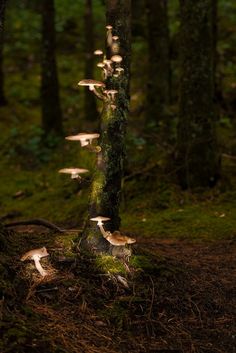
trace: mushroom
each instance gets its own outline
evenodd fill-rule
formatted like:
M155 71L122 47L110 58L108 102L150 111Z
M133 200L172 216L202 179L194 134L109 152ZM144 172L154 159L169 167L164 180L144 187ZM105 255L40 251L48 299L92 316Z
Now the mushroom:
M101 216L96 216L98 217L92 218L89 220L97 222L97 224L103 236L104 236L105 238L107 233L103 227L103 222L106 221L110 220L110 218Z
M115 100L115 94L119 93L118 92L117 90L104 90L104 92L108 97L109 98L110 98L112 102Z
M117 67L116 70L117 73L118 71L118 75L119 77L121 73L125 71L124 70L122 67Z
M119 41L119 37L117 36L113 36L112 38L113 40L111 48L111 52L114 54L118 54L119 52L120 47L119 43L118 39Z
M71 136L69 136L65 137L66 140L75 141L80 141L82 147L86 146L92 143L92 140L95 139L99 138L100 134L96 133L91 134L83 133L79 133L79 134Z
M90 79L84 79L79 82L78 85L83 86L88 86L90 91L94 91L93 92L99 99L104 100L104 96L97 91L95 87L105 88L105 84L102 82Z
M106 67L105 66L105 63L101 62L99 62L98 64L97 62L97 67L102 68Z
M73 168L65 168L58 171L60 173L71 174L71 179L81 179L80 175L78 174L89 172L87 169Z
M111 46L113 41L112 38L112 28L114 28L110 25L108 25L106 26L107 32L107 45L110 46Z
M107 69L107 75L112 75L113 69L111 65L113 63L112 60L106 59L104 59L103 63L106 65Z
M119 64L123 59L120 55L114 55L111 57L111 61Z
M78 84L78 85L83 86L89 86L89 90L94 91L95 89L95 87L105 87L105 84L102 82L90 79L83 79L85 80L81 80Z
M103 55L103 51L99 49L98 49L94 51L94 55L99 55L97 56Z
M34 249L27 252L21 257L21 261L29 260L33 260L36 268L41 275L41 276L45 276L47 273L42 267L40 263L40 259L49 255L47 251L46 247L41 247L43 248Z
M123 246L127 244L131 244L136 242L136 239L128 237L129 236L121 235L122 234L118 231L115 231L112 233L108 231L104 236L110 243L111 244L115 246Z

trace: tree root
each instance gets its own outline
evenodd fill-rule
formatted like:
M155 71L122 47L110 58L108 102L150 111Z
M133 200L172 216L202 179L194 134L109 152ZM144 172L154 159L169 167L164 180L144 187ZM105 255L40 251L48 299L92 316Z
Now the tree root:
M18 221L10 223L4 224L4 227L9 228L21 225L36 225L43 226L47 228L55 231L61 233L70 232L72 231L77 232L81 230L77 230L63 229L52 223L46 220L42 219L38 218L40 219L35 219Z

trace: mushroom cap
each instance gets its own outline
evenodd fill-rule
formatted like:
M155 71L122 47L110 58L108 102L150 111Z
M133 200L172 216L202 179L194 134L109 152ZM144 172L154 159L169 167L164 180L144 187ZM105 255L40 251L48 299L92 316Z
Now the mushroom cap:
M116 71L119 72L125 71L124 70L124 68L120 67L116 68Z
M79 174L88 172L90 171L86 169L76 168L64 168L62 169L61 169L57 172L61 173L70 174L75 173Z
M104 66L105 68L105 63L101 62L100 61L97 65L97 67L103 68Z
M111 61L116 63L120 63L123 59L120 55L114 55L111 57Z
M99 49L98 49L94 51L94 55L103 55L103 51Z
M110 89L112 90L104 90L104 93L108 95L110 94L114 95L112 94L116 94L119 92L116 90Z
M106 28L106 29L111 30L113 27L111 25L107 25Z
M90 133L92 134L86 133L79 133L79 134L71 136L69 136L65 137L66 140L75 141L87 140L91 140L94 139L99 138L100 134L96 133Z
M116 246L120 246L128 244L131 244L136 242L136 239L128 237L128 236L123 235L118 231L114 231L111 235L110 233L106 239L111 243L111 244Z
M85 79L80 81L79 81L78 85L83 86L92 86L90 85L101 87L105 87L105 84L103 82L91 79Z
M101 216L97 216L97 217L92 218L89 220L99 222L103 221L107 221L111 219L110 218Z
M40 259L40 258L44 257L49 256L49 252L48 254L46 247L41 247L43 248L39 248L31 250L27 252L21 257L21 261L24 261L28 259L33 260L36 258Z
M111 38L115 41L119 39L119 37L115 35L116 36L114 36Z

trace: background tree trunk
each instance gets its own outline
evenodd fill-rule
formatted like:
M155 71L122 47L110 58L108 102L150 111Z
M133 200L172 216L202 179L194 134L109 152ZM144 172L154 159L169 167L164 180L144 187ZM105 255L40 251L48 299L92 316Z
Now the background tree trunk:
M168 13L167 0L146 0L148 27L148 46L149 52L148 75L147 98L147 108L146 112L147 116L147 124L161 127L169 123L166 119L170 97L170 46L168 22Z
M1 0L0 5L0 106L3 106L7 104L7 103L4 92L4 82L3 63L3 55L4 37L4 22L5 14L6 0Z
M60 106L59 89L55 51L55 17L54 0L41 0L42 12L42 59L41 68L42 72L41 91L42 115L42 126L46 136L51 133L62 134L62 115Z
M123 163L125 151L124 139L125 137L129 99L130 58L131 49L131 30L130 26L131 12L131 4L130 0L107 0L107 14L106 12L107 24L113 25L113 35L119 36L120 44L120 54L123 58L122 65L124 69L124 73L117 78L113 77L107 79L106 85L108 89L115 89L119 92L116 99L116 108L114 111L109 104L105 103L101 118L101 139L100 144L102 149L98 156L97 168L92 187L89 215L92 217L99 215L110 217L111 221L106 223L105 228L112 232L119 229L120 224L119 209L121 194L121 184L123 173ZM101 235L96 226L90 223L90 227L86 241L101 250L106 250L108 243ZM106 56L110 57L109 49Z
M214 185L219 178L220 170L220 162L216 137L215 126L215 111L213 102L214 96L214 63L213 59L214 53L214 49L212 25L212 0L180 0L181 28L181 71L179 117L177 144L177 154L178 174L180 183L183 188L205 187Z
M84 18L84 22L85 44L85 78L89 79L93 77L94 73L94 30L93 15L92 0L86 0ZM95 96L88 90L85 90L85 107L84 105L85 113L85 121L97 121L98 117L98 113L97 108Z

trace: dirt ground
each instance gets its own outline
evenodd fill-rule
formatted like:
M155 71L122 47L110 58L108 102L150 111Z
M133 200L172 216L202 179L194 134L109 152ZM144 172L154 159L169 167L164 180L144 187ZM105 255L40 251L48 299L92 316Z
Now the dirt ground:
M95 268L94 260L80 253L76 260L53 254L53 248L51 248L51 258L41 261L50 274L43 279L39 277L30 264L22 264L16 256L10 264L10 271L14 279L14 291L1 299L1 313L2 323L0 353L14 352L19 353L57 352L76 353L119 353L141 352L174 353L236 353L236 240L207 243L168 240L164 241L155 239L143 240L139 239L133 253L149 257L153 266L146 265L141 270L128 265L130 270L125 277L128 283L128 288L120 282L117 275L103 273ZM22 244L33 234L29 233L21 239Z

